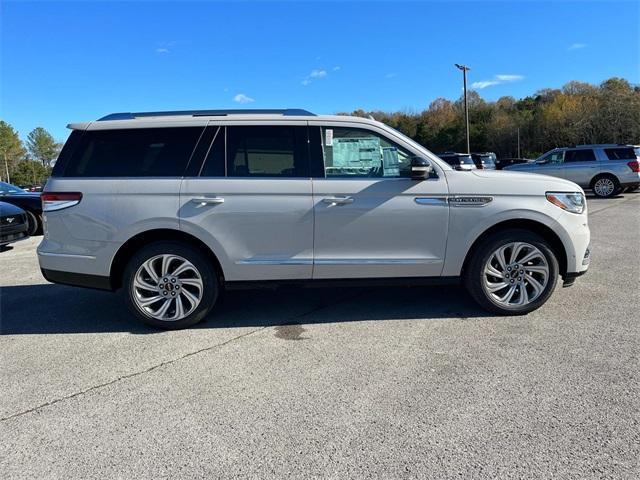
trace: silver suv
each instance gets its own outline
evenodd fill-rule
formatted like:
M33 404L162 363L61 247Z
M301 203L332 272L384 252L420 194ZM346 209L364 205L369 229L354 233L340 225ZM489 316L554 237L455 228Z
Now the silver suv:
M592 189L594 194L599 197L605 198L613 196L626 188L630 190L638 188L640 184L640 147L621 144L600 144L596 145L583 145L567 148L556 148L544 154L533 162L508 166L504 170L511 170L544 174L567 179L576 183L582 187Z
M215 111L114 114L93 122L75 124L42 195L46 233L37 253L44 277L53 282L112 290L122 289L132 311L145 323L164 328L182 328L199 322L212 309L221 290L250 285L289 282L383 282L409 284L462 282L476 301L487 310L500 314L525 314L545 304L561 275L567 286L588 269L590 236L584 193L574 182L548 177L480 170L458 171L414 141L378 121L345 116L317 116L302 110Z

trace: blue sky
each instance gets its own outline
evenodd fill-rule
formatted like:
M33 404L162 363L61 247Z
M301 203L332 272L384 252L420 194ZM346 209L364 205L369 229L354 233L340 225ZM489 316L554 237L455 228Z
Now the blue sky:
M23 138L34 127L43 126L61 141L69 134L65 127L71 121L92 120L109 112L209 108L259 108L302 107L321 114L358 109L423 110L435 97L457 98L461 93L461 74L452 65L457 62L470 65L469 80L485 99L495 99L505 95L523 97L545 87L558 87L573 79L596 83L612 76L623 76L633 83L640 83L640 2L536 2L457 2L180 2L30 2L4 1L1 8L1 63L0 118L12 124Z

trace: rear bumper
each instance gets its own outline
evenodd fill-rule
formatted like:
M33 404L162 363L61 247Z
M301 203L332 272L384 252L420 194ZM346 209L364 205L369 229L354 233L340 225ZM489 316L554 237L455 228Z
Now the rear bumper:
M87 288L112 291L113 288L109 277L69 272L66 272L41 268L42 275L49 282L62 284Z

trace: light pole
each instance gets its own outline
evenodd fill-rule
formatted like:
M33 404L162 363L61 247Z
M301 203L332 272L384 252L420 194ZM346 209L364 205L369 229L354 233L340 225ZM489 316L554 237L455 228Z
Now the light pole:
M468 66L457 64L454 66L463 72L464 99L465 117L466 133L466 137L467 153L470 154L470 144L469 123L469 119L467 97L467 73L470 69Z

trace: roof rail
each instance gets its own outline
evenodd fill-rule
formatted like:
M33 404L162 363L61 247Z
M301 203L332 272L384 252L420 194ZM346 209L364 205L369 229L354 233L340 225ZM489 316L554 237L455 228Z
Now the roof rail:
M148 112L137 112L133 113L129 112L113 113L105 116L98 119L98 121L117 120L130 120L143 117L174 116L191 116L195 117L206 116L221 116L251 114L279 114L285 116L315 116L315 114L303 109L232 109L230 110L194 110L172 111Z

